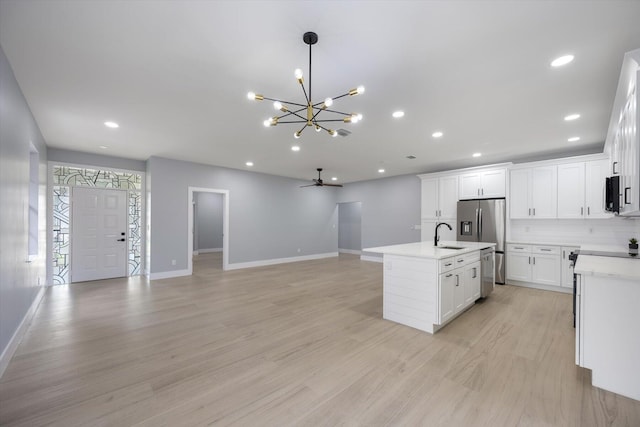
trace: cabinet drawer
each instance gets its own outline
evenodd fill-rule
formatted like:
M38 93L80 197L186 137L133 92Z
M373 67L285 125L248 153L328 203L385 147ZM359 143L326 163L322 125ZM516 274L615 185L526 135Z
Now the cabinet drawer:
M508 244L507 247L507 251L512 252L531 252L531 246L527 245L517 244Z
M455 257L449 257L451 258L447 258L440 260L440 273L444 273L449 271L457 267L455 261Z
M552 246L534 246L532 252L532 253L537 254L537 253L541 254L552 255L560 255L561 249L560 247Z
M479 261L480 257L479 251L474 253L461 255L456 257L456 263L455 261L456 267L460 267L474 262Z

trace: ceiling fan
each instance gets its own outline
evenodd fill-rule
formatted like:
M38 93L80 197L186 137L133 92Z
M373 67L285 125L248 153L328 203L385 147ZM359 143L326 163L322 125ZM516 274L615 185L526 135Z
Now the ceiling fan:
M313 179L314 183L315 184L312 184L300 186L300 188L312 186L319 186L317 187L326 186L339 187L343 187L342 185L338 184L336 184L324 183L321 177L322 168L317 168L318 174L318 179Z

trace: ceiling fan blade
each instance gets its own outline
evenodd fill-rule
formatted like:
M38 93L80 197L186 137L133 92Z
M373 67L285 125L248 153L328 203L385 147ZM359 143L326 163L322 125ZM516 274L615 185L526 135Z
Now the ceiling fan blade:
M299 187L301 188L313 186L317 186L319 184L308 184L310 185L305 185Z
M343 185L337 184L323 184L323 186L341 187L343 187Z

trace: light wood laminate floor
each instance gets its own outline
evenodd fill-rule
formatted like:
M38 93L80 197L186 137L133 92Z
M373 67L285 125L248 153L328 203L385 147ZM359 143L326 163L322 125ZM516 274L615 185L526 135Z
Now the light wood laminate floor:
M294 426L362 425L367 426L486 426L640 426L640 403L590 386L590 373L574 365L574 336L571 295L510 286L498 286L494 293L433 336L382 319L382 266L346 254L336 258L225 272L221 270L220 254L206 254L195 259L193 276L149 282L141 277L49 287L32 324L0 382L0 425L5 426L179 426L183 425Z

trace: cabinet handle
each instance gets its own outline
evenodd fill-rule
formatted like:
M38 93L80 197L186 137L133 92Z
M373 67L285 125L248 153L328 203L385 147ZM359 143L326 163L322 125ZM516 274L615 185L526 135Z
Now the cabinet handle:
M535 216L535 208L533 208L533 216Z
M451 266L452 264L453 263L449 263L445 264L445 267Z
M630 199L626 196L628 196L628 191L632 190L631 189L631 187L625 187L624 192L624 203L627 204L631 204L630 200L629 202L628 199Z
M528 215L531 216L531 208L529 208L528 211Z
M562 256L564 260L565 258L565 250L562 251L563 256Z
M584 214L584 209L585 208L581 207L581 214L579 215L583 216Z
M459 286L459 275L456 275L456 287Z
M549 249L541 248L540 250L542 251L551 252L551 249Z
M587 215L590 216L590 207L587 207Z
M618 162L613 162L612 167L612 173L613 175L617 175L619 172L616 171L616 167L618 164Z
M481 191L481 195L484 195L484 190L482 187Z
M460 259L456 261L459 262L457 263L464 262L464 259Z
M448 277L447 278L452 276L454 274L451 273L449 274L448 274L444 277Z
M535 265L535 259L537 258L533 257L533 265Z
M529 259L528 263L531 264L531 257L529 257Z
M473 269L473 277L471 278L476 278L477 276L477 270L476 272L477 268L475 266Z

